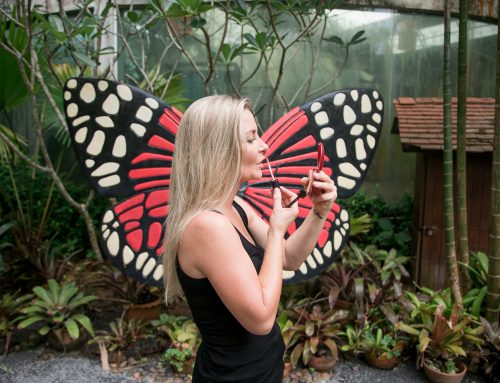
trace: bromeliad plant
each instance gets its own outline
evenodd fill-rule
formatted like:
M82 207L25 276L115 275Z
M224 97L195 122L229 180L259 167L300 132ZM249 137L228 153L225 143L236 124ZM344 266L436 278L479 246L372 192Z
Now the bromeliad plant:
M296 307L288 311L288 319L296 324L292 326L287 326L288 328L282 332L290 350L291 348L290 361L293 366L297 366L301 358L304 365L308 365L313 356L329 356L336 360L338 359L338 349L335 341L338 337L342 324L346 321L349 314L348 310L340 310L330 309L323 312L320 305L314 305L310 311Z
M416 340L417 344L417 363L420 367L431 364L436 368L444 372L449 371L452 363L454 363L461 357L465 358L469 349L479 348L483 342L479 336L483 331L483 326L476 324L468 314L461 313L459 305L454 305L448 315L442 305L438 305L434 313L433 319L426 315L419 315L420 320L410 325L400 322L396 324L396 328L408 334ZM428 309L420 311L427 313ZM421 308L426 308L424 303Z
M200 342L199 332L193 320L183 316L177 316L165 314L161 314L159 319L151 322L159 331L167 334L171 341L171 343L164 353L163 357L171 366L177 372L190 372L193 367L197 348Z
M51 332L64 344L63 338L66 332L73 339L78 339L81 335L80 327L86 330L87 333L94 337L94 331L90 319L84 313L85 305L97 298L91 295L85 295L77 289L74 283L63 282L60 284L56 281L52 279L48 280L48 289L39 286L33 287L34 299L21 310L22 316L19 324L19 328L25 328L36 323L42 324L38 331L42 335L46 335Z
M5 338L4 356L8 353L12 334L15 329L21 310L28 301L32 299L32 294L20 295L18 291L13 293L7 293L2 296L0 302L0 337Z

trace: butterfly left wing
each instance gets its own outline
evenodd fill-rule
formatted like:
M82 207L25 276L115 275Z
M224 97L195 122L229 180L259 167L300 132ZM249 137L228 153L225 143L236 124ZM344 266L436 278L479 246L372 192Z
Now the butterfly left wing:
M102 251L111 262L126 274L138 280L152 285L161 286L163 270L160 260L163 238L163 227L168 211L170 171L176 132L182 114L154 96L135 87L108 80L89 78L73 78L67 81L64 89L65 111L73 146L89 184L100 194L111 197L128 197L121 202L107 210L102 218L99 239Z

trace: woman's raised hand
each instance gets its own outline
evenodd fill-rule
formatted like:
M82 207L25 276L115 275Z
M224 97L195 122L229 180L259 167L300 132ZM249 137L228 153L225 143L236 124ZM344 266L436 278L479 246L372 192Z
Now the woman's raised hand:
M274 203L273 208L273 212L270 218L270 230L276 230L281 236L285 234L290 224L294 221L297 216L299 211L297 203L293 204L290 208L285 207L298 196L282 186L281 186L273 189L273 197Z
M324 218L329 212L333 204L337 198L337 189L333 181L327 174L322 171L318 172L313 172L313 187L322 191L315 196L309 196L313 205L314 210ZM305 188L309 182L309 178L305 176L301 181Z

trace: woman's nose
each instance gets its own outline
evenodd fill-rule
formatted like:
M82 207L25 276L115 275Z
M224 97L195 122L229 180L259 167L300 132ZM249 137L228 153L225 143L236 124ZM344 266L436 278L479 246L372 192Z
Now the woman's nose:
M261 139L259 138L261 142L260 149L261 152L265 153L269 150L269 146Z

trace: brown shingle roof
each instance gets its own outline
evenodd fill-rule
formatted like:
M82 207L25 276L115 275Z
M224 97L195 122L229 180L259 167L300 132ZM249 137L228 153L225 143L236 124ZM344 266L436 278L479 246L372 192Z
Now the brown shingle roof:
M421 98L401 97L393 101L396 112L392 133L399 133L404 152L405 151L436 150L443 150L443 98ZM491 152L493 144L495 102L494 98L475 98L469 97L467 101L467 123L466 127L467 143L466 151L471 152ZM456 149L456 124L457 100L455 96L452 100L452 140L454 149Z

